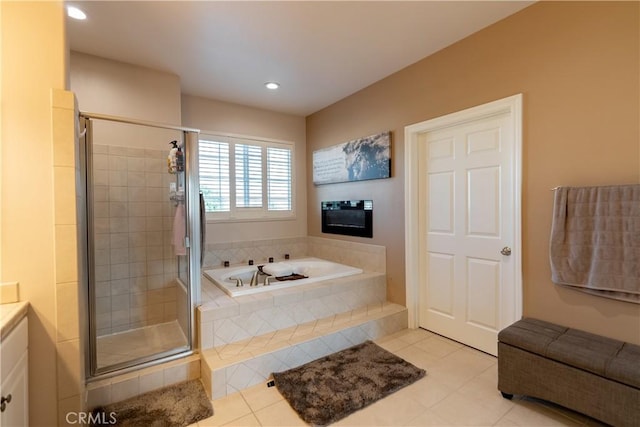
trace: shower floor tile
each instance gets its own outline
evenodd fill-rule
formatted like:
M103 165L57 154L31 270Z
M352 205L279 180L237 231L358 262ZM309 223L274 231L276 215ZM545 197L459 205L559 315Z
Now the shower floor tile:
M188 344L187 339L177 321L172 321L108 335L98 337L97 342L97 366L100 368L133 360L149 355L164 352L178 347L182 347Z

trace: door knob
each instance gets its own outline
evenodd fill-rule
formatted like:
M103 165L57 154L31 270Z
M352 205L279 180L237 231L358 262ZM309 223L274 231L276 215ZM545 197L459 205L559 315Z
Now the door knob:
M501 251L500 251L502 255L509 256L511 255L512 251L510 247L506 246L504 247L503 247Z
M12 395L10 394L6 397L2 396L2 397L0 401L0 412L4 412L6 409L7 404L11 402L12 398Z

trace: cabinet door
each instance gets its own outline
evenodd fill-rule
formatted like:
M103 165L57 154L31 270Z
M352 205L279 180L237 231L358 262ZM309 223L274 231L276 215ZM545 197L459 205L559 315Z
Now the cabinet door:
M25 351L18 362L4 380L0 388L1 389L2 397L7 398L11 395L11 401L7 403L4 410L0 414L0 427L21 427L28 426L28 351Z

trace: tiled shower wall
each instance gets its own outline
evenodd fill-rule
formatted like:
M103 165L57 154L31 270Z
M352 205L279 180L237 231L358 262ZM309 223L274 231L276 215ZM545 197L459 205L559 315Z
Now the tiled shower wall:
M175 320L177 315L176 300L177 285L175 279L177 272L171 239L175 207L169 199L168 188L170 182L175 182L175 176L167 173L166 150L154 150L101 145L93 145L94 184L93 189L94 207L93 205L95 259L97 332L98 336L149 325Z

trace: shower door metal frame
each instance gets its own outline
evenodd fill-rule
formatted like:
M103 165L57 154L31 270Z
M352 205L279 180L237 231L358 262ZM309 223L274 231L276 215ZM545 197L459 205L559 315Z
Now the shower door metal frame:
M81 298L88 302L81 328L82 335L85 339L85 379L89 382L133 371L191 355L196 347L195 310L200 301L200 264L201 240L198 236L202 233L199 217L200 213L198 162L198 137L194 143L188 144L188 134L199 134L199 129L177 126L94 113L80 112L79 119L81 130L80 164L84 182L80 183L78 188L83 189L86 199L84 210L79 212L79 221L82 227L80 235L85 236L79 244L79 249L85 253L80 257L82 261L81 276ZM92 120L100 120L182 132L185 149L185 206L187 214L186 234L188 239L188 269L189 287L185 286L188 292L189 309L188 328L188 350L174 354L170 350L119 364L109 366L105 369L98 369L97 364L96 322L95 317L96 302L95 297L95 280L94 261L93 212L93 190L90 185L90 174L93 170L91 154L93 139ZM177 270L176 279L181 281Z

